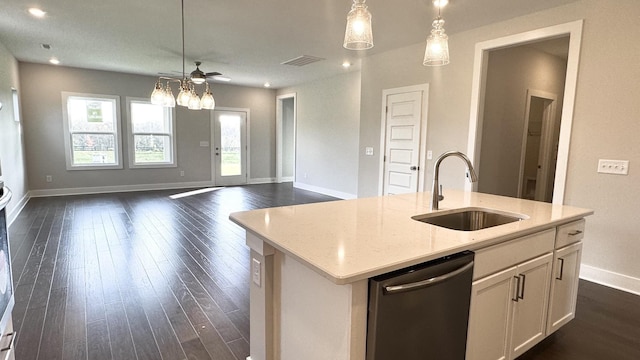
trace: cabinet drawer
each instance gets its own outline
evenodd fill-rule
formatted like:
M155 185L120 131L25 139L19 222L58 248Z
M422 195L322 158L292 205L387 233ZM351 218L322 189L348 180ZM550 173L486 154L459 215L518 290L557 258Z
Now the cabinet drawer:
M556 235L556 239L555 248L558 249L565 246L576 242L581 240L584 236L585 224L585 220L581 219L564 225L558 226L558 231Z
M496 272L554 250L556 229L552 228L544 231L527 236L507 241L506 242L475 251L474 280Z

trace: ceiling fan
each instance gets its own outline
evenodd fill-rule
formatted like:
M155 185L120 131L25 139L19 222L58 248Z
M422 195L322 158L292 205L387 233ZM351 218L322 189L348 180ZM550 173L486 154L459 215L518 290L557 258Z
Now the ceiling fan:
M199 61L195 61L196 69L190 73L190 79L193 83L198 84L203 84L207 79L208 78L212 78L217 76L221 76L222 74L218 72L211 72L205 73L199 69L199 66L203 63Z

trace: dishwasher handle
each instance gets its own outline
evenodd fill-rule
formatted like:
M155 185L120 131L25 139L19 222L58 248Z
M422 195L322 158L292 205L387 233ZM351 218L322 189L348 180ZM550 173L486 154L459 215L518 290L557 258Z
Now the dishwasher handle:
M474 262L472 261L457 269L445 274L437 276L427 279L416 282L406 284L396 285L384 286L384 290L386 294L391 294L414 290L431 286L440 283L458 275L470 269L474 266Z

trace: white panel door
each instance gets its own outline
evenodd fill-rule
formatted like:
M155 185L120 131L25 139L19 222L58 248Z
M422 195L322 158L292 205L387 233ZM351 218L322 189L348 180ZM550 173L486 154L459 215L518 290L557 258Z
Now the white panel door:
M246 168L247 158L246 129L246 113L241 111L214 111L214 129L213 166L215 166L215 185L236 185L245 184L247 180L247 172Z
M414 192L418 191L420 136L422 109L422 90L388 95L386 101L386 110L384 180L383 191L385 195Z

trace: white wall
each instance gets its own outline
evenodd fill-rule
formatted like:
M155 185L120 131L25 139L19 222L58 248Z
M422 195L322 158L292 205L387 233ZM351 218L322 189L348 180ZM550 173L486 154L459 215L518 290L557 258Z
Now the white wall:
M19 209L27 200L27 177L24 150L24 139L22 129L22 122L14 122L14 112L12 88L18 89L19 96L22 96L19 81L18 62L0 42L0 101L3 105L0 115L0 177L12 191L12 199L7 207L7 215L9 223L16 216Z
M379 155L379 127L382 89L425 83L430 83L428 146L435 155L452 148L466 151L470 112L472 75L475 43L585 18L565 195L565 204L595 209L596 214L588 219L582 265L593 271L583 273L593 279L615 285L626 279L626 287L640 293L640 224L637 220L640 200L640 142L637 137L640 132L640 81L640 68L637 64L640 54L637 37L640 32L640 3L636 0L622 0L614 2L594 0L585 0L449 36L451 64L437 68L426 68L421 65L424 49L423 43L363 59L360 145L359 196L375 195L377 184L379 157L363 157L364 146L373 146ZM598 158L630 160L629 176L602 175L596 172ZM441 181L445 187L463 187L463 164L453 161L442 166ZM431 177L431 165L426 172L427 182Z
M27 161L30 190L44 192L57 190L113 186L142 186L158 184L200 184L211 181L211 148L199 146L201 141L210 142L210 111L193 111L179 106L176 111L177 168L145 169L128 169L126 155L123 170L66 170L64 152L61 91L71 92L116 95L121 97L122 129L126 131L126 97L148 97L156 79L146 76L27 63L19 63L22 87ZM213 84L213 90L217 107L249 108L251 112L250 135L250 179L271 179L275 177L275 90L218 84ZM53 183L45 182L45 175L53 176ZM127 151L126 136L123 136L123 152ZM185 177L178 176L181 170L185 172Z
M566 60L526 46L519 46L490 52L488 64L482 136L482 148L479 164L474 164L478 169L479 179L478 192L517 197L521 155L527 97L527 89L543 91L557 95L556 112L559 116L562 103L566 70Z
M297 109L296 150L296 186L343 198L352 198L357 196L358 176L358 145L360 114L360 72L353 71L342 75L294 87L279 90L278 94L296 93Z

